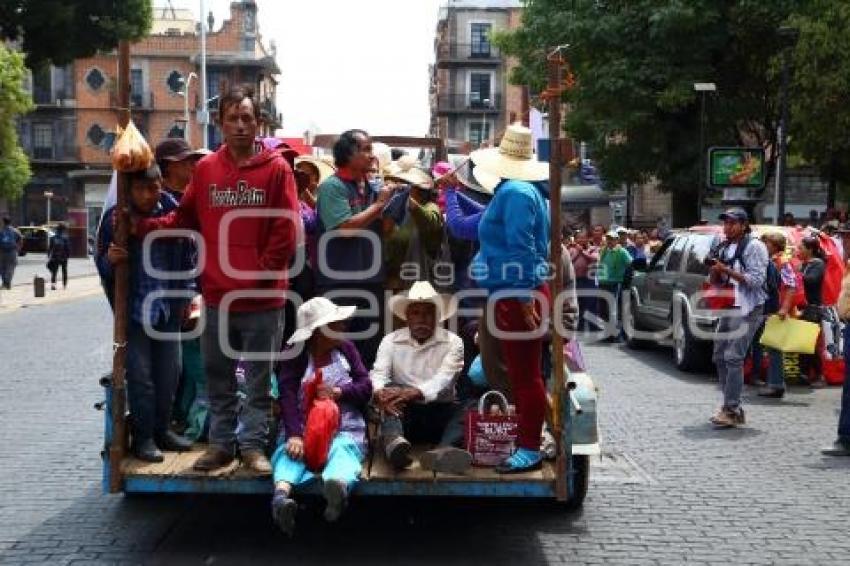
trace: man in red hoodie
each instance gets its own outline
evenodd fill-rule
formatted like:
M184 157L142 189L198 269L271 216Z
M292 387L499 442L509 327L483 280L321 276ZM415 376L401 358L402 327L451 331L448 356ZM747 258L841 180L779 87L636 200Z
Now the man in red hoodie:
M219 117L225 143L218 151L200 161L178 208L168 216L136 222L135 232L140 235L162 228L181 228L198 230L204 245L206 259L200 279L206 310L206 327L201 341L208 384L211 417L208 449L194 464L197 471L210 471L231 464L238 446L243 463L256 472L270 475L271 467L265 453L271 414L270 373L282 339L282 313L288 281L287 267L295 251L299 213L295 180L290 166L279 152L265 149L255 142L260 114L251 86L233 88L219 99ZM237 403L236 363L240 356L244 363L247 396L240 415L241 427L237 438Z

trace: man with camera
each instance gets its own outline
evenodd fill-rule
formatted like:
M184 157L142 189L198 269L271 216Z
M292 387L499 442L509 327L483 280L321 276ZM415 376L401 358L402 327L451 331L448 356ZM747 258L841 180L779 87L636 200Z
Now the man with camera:
M713 354L723 395L723 404L710 421L716 428L732 428L746 423L741 398L744 379L743 370L744 362L754 336L761 322L766 295L764 289L769 259L766 247L760 240L751 236L748 215L742 208L731 208L718 217L724 222L725 240L706 261L710 264L709 278L714 285L727 289L731 296L731 303L720 318L716 333Z

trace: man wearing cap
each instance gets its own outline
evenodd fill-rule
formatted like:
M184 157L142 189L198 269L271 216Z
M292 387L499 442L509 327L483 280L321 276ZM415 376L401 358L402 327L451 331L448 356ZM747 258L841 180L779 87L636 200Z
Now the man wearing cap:
M211 153L207 150L193 150L183 138L167 138L158 144L155 150L155 160L162 174L163 184L163 190L175 199L179 203L193 175L197 162L206 155Z
M632 257L620 243L619 235L616 231L612 230L606 234L605 246L600 250L597 274L599 290L604 292L604 295L600 294L597 312L608 323L609 327L616 326L617 331L607 338L611 341L617 341L622 330L621 323L618 319L618 308L623 285L632 261Z
M411 445L408 439L421 442L437 443L437 448L426 453L419 462L424 468L451 473L460 473L471 464L470 453L455 447L461 443L463 435L463 409L456 399L455 382L464 365L463 343L460 337L442 327L441 323L453 315L455 308L449 296L439 294L426 280L415 283L407 293L392 297L388 305L395 315L405 321L406 326L385 336L380 345L375 363L370 375L374 391L373 399L382 416L380 436L387 459L399 470L412 464L410 457Z
M744 381L743 366L755 333L759 328L767 296L763 288L767 274L769 255L763 242L751 236L748 215L742 208L731 208L718 217L724 222L724 232L726 239L712 255L709 277L712 283L720 285L731 284L734 291L734 304L731 310L721 316L716 332L713 355L723 396L723 404L710 421L716 428L730 428L745 424L745 418L741 396Z

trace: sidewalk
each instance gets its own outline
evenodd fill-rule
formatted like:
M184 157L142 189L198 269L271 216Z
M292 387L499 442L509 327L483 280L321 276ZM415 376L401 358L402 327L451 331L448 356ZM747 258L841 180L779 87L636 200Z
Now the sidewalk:
M45 253L29 253L25 256L19 257L12 284L13 290L17 287L22 286L32 289L33 277L36 275L40 275L49 281L50 275L46 267L47 259ZM70 258L68 267L69 281L69 289L72 285L71 281L87 276L97 275L97 270L93 259L89 258ZM59 276L61 279L61 271Z
M103 292L98 276L89 275L69 279L68 289L64 290L60 287L56 290L50 290L50 283L46 283L45 297L35 298L32 283L15 285L11 290L0 290L0 315L23 308L45 306L63 302L71 301L100 294Z

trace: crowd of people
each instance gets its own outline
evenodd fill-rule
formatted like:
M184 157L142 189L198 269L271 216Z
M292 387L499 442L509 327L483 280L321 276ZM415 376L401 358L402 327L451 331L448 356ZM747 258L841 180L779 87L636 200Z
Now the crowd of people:
M218 102L225 143L214 153L194 151L182 140L168 139L156 146L154 165L130 175L130 238L126 247L115 243L115 224L123 216L113 207L106 212L98 232L96 262L112 306L115 265L128 264L130 280L127 369L132 454L143 461L163 462L163 451L188 451L198 439L208 444L193 466L199 472L213 472L235 463L274 479L273 518L284 532L293 533L299 485L320 481L328 521L339 518L370 449L399 471L412 465L415 455L423 469L462 474L473 460L463 441L463 416L485 391L496 390L506 395L519 422L515 451L495 468L504 475L540 469L545 453L550 322L567 332L604 328L611 340L619 340L617 304L634 271L644 269L667 234L595 227L562 237L564 295L561 321L547 321L551 296L548 164L537 161L528 128L508 126L499 147L479 150L458 165L441 162L426 171L415 158L373 142L363 129L341 133L330 157L301 156L277 139L257 139L259 108L248 86L226 92ZM741 315L728 324L762 326L768 294L763 287L773 257L784 294L775 311L789 317L789 289L804 288L808 305L818 306L818 279L824 271L817 240L804 239L800 279L780 258L786 244L776 235L765 235L765 243L748 236L747 218L732 210L723 216L727 239L710 276L733 282ZM712 421L720 427L742 424L741 394L743 362L756 330L741 338L715 341L715 357L725 402ZM850 449L847 406L834 452ZM605 300L575 299L575 288L608 290ZM772 373L764 394L779 397L780 380ZM425 452L412 449L417 442L429 445ZM378 432L370 439L370 421Z
M98 235L96 262L112 306L115 266L127 263L130 277L127 372L132 454L143 461L163 462L163 451L188 451L195 440L207 439L207 448L193 464L200 473L220 470L239 458L245 468L274 477L273 518L289 534L295 525L297 486L320 480L330 522L338 518L359 475L369 445L398 470L410 467L415 455L423 469L462 474L473 462L463 438L463 416L483 392L494 388L506 395L520 421L515 451L495 468L504 475L540 469L547 407L545 386L550 264L549 165L536 160L530 129L510 125L499 147L479 150L461 164L437 163L428 171L414 158L373 142L365 130L347 130L335 141L332 158L298 155L278 139L257 140L259 109L249 87L237 87L218 100L225 144L210 156L194 151L181 140L166 139L155 148L156 164L130 175L129 245L115 243L115 227L122 214L113 207L105 213ZM563 247L566 296L561 323L572 330L577 322L572 263ZM338 425L317 441L311 423L327 410ZM472 382L467 371L479 359L485 377ZM376 423L377 438L367 438L368 421ZM173 426L177 413L186 421L183 430ZM425 452L413 452L415 443L429 444ZM196 416L208 413L208 425L198 424ZM178 391L196 391L194 401Z

